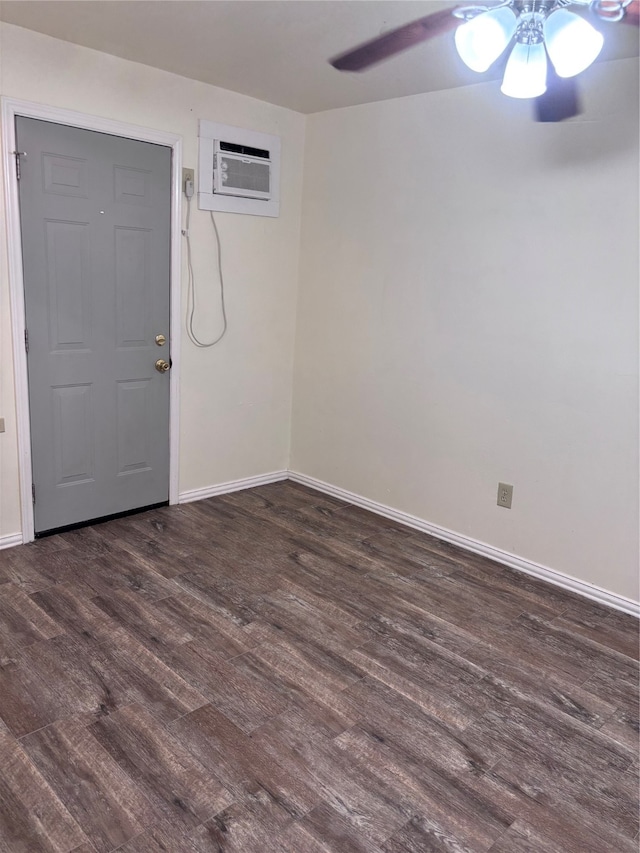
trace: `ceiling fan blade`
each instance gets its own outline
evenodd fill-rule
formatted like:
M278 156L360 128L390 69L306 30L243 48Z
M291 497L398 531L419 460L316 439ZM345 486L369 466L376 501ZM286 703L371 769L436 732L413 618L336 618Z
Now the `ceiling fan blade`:
M622 21L636 26L640 26L640 0L633 0L626 8Z
M547 78L547 92L535 99L534 104L536 122L558 122L579 115L582 111L578 94L577 82L575 77L567 78L560 78L549 63Z
M453 9L446 9L434 13L382 35L351 50L331 60L330 64L339 71L361 71L406 49L439 35L454 29L464 21L453 16Z

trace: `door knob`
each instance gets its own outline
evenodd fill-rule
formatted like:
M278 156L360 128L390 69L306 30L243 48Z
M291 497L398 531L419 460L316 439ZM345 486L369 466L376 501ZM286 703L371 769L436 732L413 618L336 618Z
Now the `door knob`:
M170 363L161 358L160 357L155 363L155 369L159 372L163 373L167 372L170 368Z

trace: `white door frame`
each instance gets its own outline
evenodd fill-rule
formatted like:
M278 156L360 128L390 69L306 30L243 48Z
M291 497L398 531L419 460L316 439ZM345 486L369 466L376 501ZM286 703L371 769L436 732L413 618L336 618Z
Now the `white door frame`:
M181 323L181 207L182 136L101 117L17 99L2 97L2 138L8 247L8 257L19 462L22 538L23 544L35 539L32 497L32 470L27 358L24 343L25 307L18 183L15 162L16 141L15 120L18 115L162 145L172 148L170 289L171 299L170 323L172 368L170 372L170 444L169 503L178 504L180 331Z

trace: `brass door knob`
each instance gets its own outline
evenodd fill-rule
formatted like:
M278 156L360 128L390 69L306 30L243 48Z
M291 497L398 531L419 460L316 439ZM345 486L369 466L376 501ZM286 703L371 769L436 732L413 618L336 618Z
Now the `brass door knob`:
M159 372L163 373L167 372L170 368L170 363L161 358L160 357L155 363L155 369Z

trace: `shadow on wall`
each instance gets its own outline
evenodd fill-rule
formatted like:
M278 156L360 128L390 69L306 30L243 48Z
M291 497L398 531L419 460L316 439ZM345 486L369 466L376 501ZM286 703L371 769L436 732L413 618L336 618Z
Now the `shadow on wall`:
M481 99L485 113L508 133L514 123L526 126L545 168L563 170L605 162L622 154L635 153L638 146L639 126L638 107L640 96L637 77L630 84L630 77L625 72L629 62L638 64L632 57L617 61L599 62L577 77L579 103L583 112L571 119L555 123L535 122L533 101L529 99L520 100L498 95L499 85L495 89L477 87L475 95Z
M639 134L638 113L639 93L637 79L630 89L628 77L623 79L620 74L620 62L602 62L584 72L578 80L578 90L583 112L573 119L556 126L557 130L545 136L548 167L563 168L606 161L621 154L637 151ZM592 102L598 104L598 111L589 109Z

